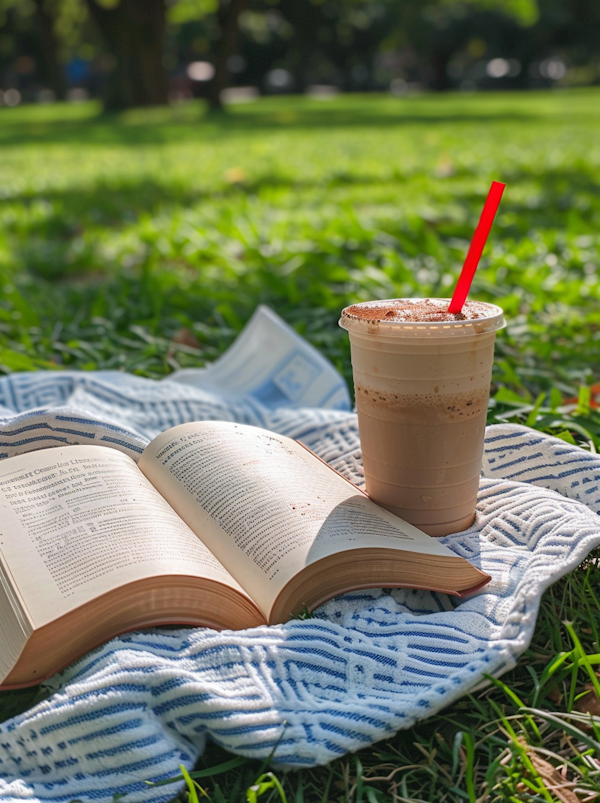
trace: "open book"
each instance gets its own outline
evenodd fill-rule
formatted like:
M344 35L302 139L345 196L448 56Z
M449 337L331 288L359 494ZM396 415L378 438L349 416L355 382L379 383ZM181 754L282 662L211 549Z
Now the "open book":
M115 449L95 445L56 447L0 461L0 687L5 688L37 684L93 647L124 631L162 624L180 624L235 629L282 622L341 593L367 587L406 587L460 594L484 585L490 578L436 541L370 501L362 492L294 440L257 428L226 422L203 422L180 425L160 434L146 448L138 463Z

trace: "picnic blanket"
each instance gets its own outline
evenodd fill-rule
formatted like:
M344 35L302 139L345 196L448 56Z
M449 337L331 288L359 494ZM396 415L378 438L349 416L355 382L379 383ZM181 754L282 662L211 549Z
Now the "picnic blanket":
M50 680L47 699L0 726L0 801L112 801L114 795L126 795L126 802L171 800L178 788L145 785L176 774L180 763L191 769L209 738L238 754L265 759L274 749L275 764L298 768L321 764L370 744L435 713L482 682L486 673L498 675L513 667L532 637L541 594L552 582L576 566L600 540L600 457L518 425L489 427L475 524L468 531L442 539L449 548L491 574L494 580L477 594L461 600L429 592L402 590L352 593L326 603L310 619L235 632L204 629L150 629L115 638ZM33 449L76 443L99 443L137 457L150 438L170 426L197 419L225 419L260 425L299 439L358 485L362 475L357 425L343 380L329 364L270 311L262 307L231 350L209 369L180 371L162 382L112 372L70 372L15 374L0 379L0 456L7 457Z

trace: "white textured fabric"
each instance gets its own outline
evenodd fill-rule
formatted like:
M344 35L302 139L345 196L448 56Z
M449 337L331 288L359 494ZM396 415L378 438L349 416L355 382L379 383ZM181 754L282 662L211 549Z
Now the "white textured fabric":
M443 539L447 546L491 574L493 582L465 601L426 592L377 590L346 595L324 605L312 619L236 632L201 629L154 629L124 635L95 650L52 680L53 693L43 702L0 726L0 801L112 801L114 794L127 794L127 802L171 800L175 787L149 787L143 782L172 776L180 763L191 769L208 737L239 754L264 758L276 747L276 761L284 766L304 767L322 763L369 744L434 713L481 682L484 672L498 675L512 667L531 639L541 594L548 585L576 566L600 540L600 458L521 426L489 427L476 522L469 531ZM186 421L210 418L257 424L300 439L335 468L360 485L362 476L356 418L351 412L329 409L291 409L294 399L277 398L275 405L213 383L211 387L187 373L184 381L153 382L119 373L18 374L0 379L0 454L4 457L47 446L96 442L138 456L149 439L165 428ZM296 377L313 377L295 355ZM347 403L338 388L336 405Z

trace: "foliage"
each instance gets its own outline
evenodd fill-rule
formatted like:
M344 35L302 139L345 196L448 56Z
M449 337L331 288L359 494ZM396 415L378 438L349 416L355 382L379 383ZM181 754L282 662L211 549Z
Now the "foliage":
M591 387L600 377L600 281L597 270L600 253L600 115L597 90L585 92L397 98L345 96L328 102L286 98L233 107L225 118L203 118L199 104L99 117L97 105L0 109L1 182L0 187L0 362L4 371L44 368L120 368L153 378L216 358L233 340L258 303L269 303L350 377L347 338L336 324L341 307L354 301L392 296L450 294L492 177L508 184L471 296L501 304L510 324L499 337L490 420L517 420L594 448L600 447L600 417ZM534 641L515 670L422 724L329 767L276 776L283 793L257 762L243 760L223 773L217 768L233 758L211 745L195 769L204 792L217 803L242 801L253 785L265 800L309 801L497 801L584 800L600 793L597 682L600 592L596 555L549 590L543 598ZM0 711L5 718L30 704L44 689L0 695Z
M500 3L495 0L472 0L470 4L475 8L490 10L499 10L508 15L512 16L516 19L523 25L531 25L536 22L539 16L539 3L544 0L504 0ZM446 4L451 5L456 5L456 0L445 0Z
M175 0L177 1L169 5L168 12L168 18L170 22L177 24L198 20L211 13L215 13L218 7L218 0Z
M533 60L555 39L571 51L580 41L596 43L594 27L581 19L566 7L558 10L563 33L555 36L556 17L554 4L565 4L567 0L539 0L544 8L550 8L541 31L525 37L515 28L532 25L540 17L536 0L430 0L274 0L245 0L237 57L238 82L265 87L265 77L273 67L286 68L294 78L287 88L302 90L311 84L333 82L345 88L383 88L396 76L425 81L441 89L451 84L446 68L450 55L461 56L473 37L494 49L497 39L504 42L504 51L496 55L509 57L517 39ZM63 97L65 68L71 84L84 87L93 94L115 99L114 85L145 86L137 100L141 106L157 82L156 76L146 75L136 48L147 46L148 36L140 29L137 36L124 36L132 49L126 60L128 76L117 75L125 44L106 34L107 9L125 8L121 0L0 0L0 88L17 87L26 101L34 100L40 88L50 87ZM167 33L164 52L160 52L163 12L150 63L169 65L173 92L188 92L192 89L183 72L188 61L199 58L215 61L224 22L216 13L228 5L217 0L171 0L166 7ZM118 30L124 31L131 8L119 16ZM595 66L584 59L587 81L594 76ZM195 93L206 92L206 87L194 86Z

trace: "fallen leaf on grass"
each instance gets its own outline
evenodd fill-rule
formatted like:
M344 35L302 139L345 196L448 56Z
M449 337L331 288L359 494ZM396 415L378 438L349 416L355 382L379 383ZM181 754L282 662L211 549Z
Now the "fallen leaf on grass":
M233 167L225 171L225 180L231 184L242 183L247 180L247 175L245 171L241 168L237 167Z
M573 707L578 711L585 714L589 714L593 716L600 717L600 701L591 683L585 685L582 691L586 693L576 700Z
M527 751L527 755L534 768L542 780L546 789L551 792L554 797L562 803L581 803L580 799L574 791L568 787L576 786L574 782L569 781L550 763L537 754L534 748L523 739L519 739L519 743ZM528 791L525 788L521 791Z
M454 165L451 159L447 157L442 157L438 162L434 171L434 175L440 178L448 178L454 176L456 172Z
M199 350L203 347L193 332L188 327L182 327L174 334L171 340L172 344L182 345Z

